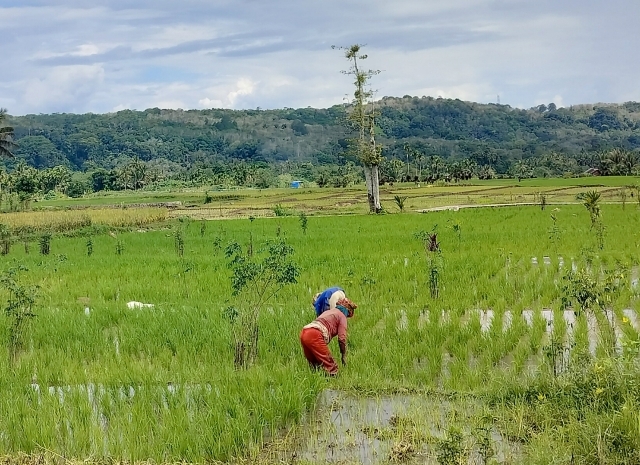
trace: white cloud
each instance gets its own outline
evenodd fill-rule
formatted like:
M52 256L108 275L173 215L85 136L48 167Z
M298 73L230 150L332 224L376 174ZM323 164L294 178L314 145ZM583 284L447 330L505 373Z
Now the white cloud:
M367 43L368 67L384 70L371 81L379 95L429 95L492 102L500 95L501 102L528 107L553 101L559 106L602 101L640 100L640 89L635 78L640 72L640 62L631 59L637 42L633 20L640 16L640 2L586 2L579 10L552 0L440 0L352 1L296 2L281 0L250 1L158 0L108 0L92 8L79 0L48 0L46 6L0 7L0 32L3 38L3 62L10 63L0 78L0 102L14 114L41 112L111 111L121 107L142 109L157 106L192 108L271 108L337 105L352 90L351 79L339 73L349 65L340 53L329 48L331 44Z
M258 83L246 77L242 77L232 84L211 87L207 89L207 93L212 96L199 99L197 104L202 108L235 108L243 97L252 95L256 90Z
M239 97L250 95L254 92L256 85L254 82L249 79L245 78L241 78L237 83L236 90L232 91L227 95L227 99L232 107L235 106Z
M104 79L104 68L99 65L77 65L75 66L61 66L50 69L45 76L26 80L23 87L23 104L34 111L56 112L60 106L66 106L70 101L75 103L73 111L80 112L89 110L91 106L88 102L94 93L98 91Z

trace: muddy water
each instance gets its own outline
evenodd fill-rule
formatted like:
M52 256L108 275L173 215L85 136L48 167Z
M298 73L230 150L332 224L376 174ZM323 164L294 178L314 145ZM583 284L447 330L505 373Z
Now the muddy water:
M300 431L295 455L299 460L314 463L357 463L367 465L390 463L400 450L409 451L402 458L403 463L437 464L434 446L437 439L445 438L445 432L450 425L450 418L463 419L457 426L471 424L471 419L482 410L480 404L473 400L449 400L427 395L392 395L376 397L362 397L334 390L325 390L320 394L315 415ZM510 443L496 430L491 430L491 437L496 454L494 458L497 463L513 463L514 458L518 456L518 447ZM466 463L471 464L482 463L479 453L473 449ZM471 431L463 429L464 434L472 442Z

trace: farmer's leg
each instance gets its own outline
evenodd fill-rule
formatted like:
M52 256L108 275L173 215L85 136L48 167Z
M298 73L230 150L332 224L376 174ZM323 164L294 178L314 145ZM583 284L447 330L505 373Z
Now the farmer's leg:
M338 368L320 331L313 328L303 329L301 336L301 341L305 355L310 364L316 367L321 366L328 374L333 375L337 374Z
M318 368L321 366L321 362L315 358L315 352L313 348L318 342L318 335L320 335L320 338L324 344L321 333L317 330L308 328L307 329L303 329L300 335L300 339L303 350L304 355L307 360L312 368Z

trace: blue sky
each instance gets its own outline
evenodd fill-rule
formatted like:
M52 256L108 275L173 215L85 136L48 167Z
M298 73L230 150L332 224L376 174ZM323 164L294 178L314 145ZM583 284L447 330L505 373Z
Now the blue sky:
M330 49L332 45L366 44L367 67L383 71L371 81L379 96L431 95L488 103L496 101L525 109L549 101L564 106L584 103L640 101L640 35L636 24L640 14L639 0L394 0L233 0L127 0L88 1L72 0L0 0L0 30L3 64L0 74L0 107L7 107L10 114L112 112L122 109L171 108L243 108L326 107L342 102L351 89L350 79L339 72L349 66L340 51Z

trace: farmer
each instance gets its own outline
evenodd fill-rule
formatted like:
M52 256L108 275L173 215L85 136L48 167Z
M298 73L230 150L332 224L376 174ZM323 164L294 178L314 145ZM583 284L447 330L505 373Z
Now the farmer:
M324 311L334 308L339 300L346 298L345 292L342 288L338 287L332 287L327 289L320 293L315 294L312 303L313 307L315 308L316 316L320 316Z
M304 354L309 363L312 368L317 369L321 367L331 376L335 376L338 370L338 366L334 360L328 346L331 339L338 335L339 346L341 354L342 365L346 367L347 318L352 317L357 305L346 298L342 298L336 303L335 307L325 311L312 322L304 327L300 335L300 339Z

